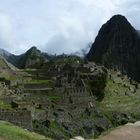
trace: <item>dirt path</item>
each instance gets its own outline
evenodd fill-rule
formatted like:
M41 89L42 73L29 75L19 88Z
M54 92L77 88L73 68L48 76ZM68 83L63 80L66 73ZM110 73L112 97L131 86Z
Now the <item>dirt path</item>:
M4 139L0 137L0 140L6 140Z
M107 135L102 137L103 138L96 139L99 140L140 140L140 122L138 122L134 124L128 124L124 126L119 127L112 131L108 134Z

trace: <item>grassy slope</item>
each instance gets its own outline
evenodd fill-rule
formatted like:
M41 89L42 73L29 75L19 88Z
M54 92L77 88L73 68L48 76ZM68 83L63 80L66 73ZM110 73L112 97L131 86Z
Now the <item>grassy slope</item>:
M0 138L3 138L5 140L49 140L49 139L45 137L35 133L30 132L19 127L13 125L9 123L2 121L0 121Z
M8 80L14 81L18 79L19 78L20 80L21 77L19 73L17 76L17 71L20 71L18 69L8 62L2 57L0 55L0 77L4 77Z
M130 82L126 79L122 79L124 80L120 79L122 78L116 77L114 75L113 80L110 80L109 78L105 91L105 97L103 101L101 103L101 108L104 110L109 111L113 111L126 112L126 113L130 111L133 112L134 112L139 109L140 105L140 101L139 103L140 97L140 89L137 89L135 93L131 93L130 89L131 87L133 90L134 86L130 84ZM127 92L132 94L129 96L130 95L125 95L126 91ZM115 82L115 83L113 82L114 80Z

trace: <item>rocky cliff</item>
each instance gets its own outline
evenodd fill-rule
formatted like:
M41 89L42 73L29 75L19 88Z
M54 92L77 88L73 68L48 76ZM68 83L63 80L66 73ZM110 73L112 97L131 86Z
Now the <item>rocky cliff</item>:
M99 64L102 64L108 68L109 68L120 71L125 74L126 74L130 77L138 81L140 81L140 54L139 56L140 50L140 37L138 34L138 33L124 16L120 15L115 15L106 23L102 26L87 56L87 58L89 61L93 61Z

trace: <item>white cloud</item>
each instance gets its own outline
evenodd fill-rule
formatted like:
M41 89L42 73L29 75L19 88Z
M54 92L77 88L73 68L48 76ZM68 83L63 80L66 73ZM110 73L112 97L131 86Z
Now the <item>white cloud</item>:
M14 26L13 28L12 23L10 17L3 13L0 13L0 47L5 49L10 50L10 47L13 47L11 46L16 44L14 44L16 41L16 36L14 30Z
M112 15L120 13L126 16L132 23L136 28L140 29L139 19L140 17L140 9L139 11L140 4L140 0L78 0L39 0L41 1L35 0L4 0L6 1L0 0L0 47L14 53L22 53L33 45L39 46L39 49L53 53L70 53L81 49L87 46L88 43L92 41L93 42L96 35L102 24L106 22Z

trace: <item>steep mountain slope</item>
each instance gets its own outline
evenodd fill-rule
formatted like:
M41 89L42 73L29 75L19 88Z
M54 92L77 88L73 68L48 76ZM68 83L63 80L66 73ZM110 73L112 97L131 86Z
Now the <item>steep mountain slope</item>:
M138 33L132 26L124 16L120 15L115 15L105 24L103 25L98 34L87 56L87 58L89 61L93 61L99 64L102 64L108 68L109 68L120 71L125 74L126 74L130 77L138 81L140 81L140 54L139 56L140 50L140 37L138 34Z
M40 50L39 50L35 47L30 48L26 53L25 53L19 56L18 63L17 63L19 68L37 68L41 66L46 60L47 62L47 60L43 54L42 54Z
M18 69L6 60L4 57L0 56L0 68L1 74L2 72L11 71L17 71Z
M9 83L13 83L14 84L15 83L16 84L17 79L20 79L22 74L21 75L20 70L7 61L4 57L0 56L0 82L7 81ZM0 91L1 92L2 92L2 88Z
M37 68L39 67L45 62L52 59L55 56L51 55L50 55L44 52L42 52L39 50L34 46L32 47L26 52L20 55L16 55L12 54L7 51L3 49L0 49L0 56L2 56L4 58L13 65L19 68Z
M137 31L140 36L140 30L137 30Z
M37 68L41 66L44 62L48 61L48 59L51 59L51 55L49 55L46 53L44 53L39 50L35 47L30 48L27 52L23 53L25 54L17 55L11 54L5 51L3 52L6 52L2 54L3 57L9 62L15 66L19 68ZM0 54L1 55L1 52ZM4 55L5 54L7 55Z
M13 55L7 51L3 49L0 49L0 55L4 57L5 58L7 58L11 55Z

